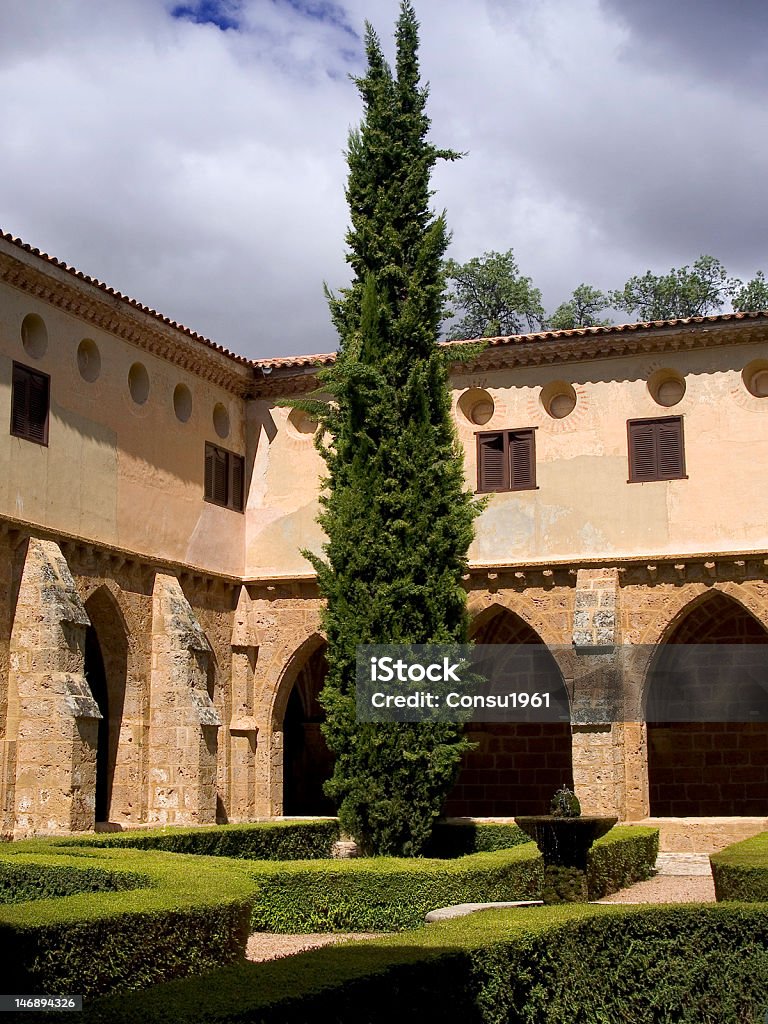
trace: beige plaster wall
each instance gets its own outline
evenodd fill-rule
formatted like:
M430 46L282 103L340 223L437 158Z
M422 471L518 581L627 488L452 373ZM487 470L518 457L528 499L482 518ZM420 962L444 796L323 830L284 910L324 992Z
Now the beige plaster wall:
M245 452L245 403L225 389L2 282L0 294L0 424L10 424L12 364L14 360L51 376L51 407L48 447L10 436L7 426L0 430L0 514L137 553L236 575L243 570L244 516L203 500L204 448L206 439L241 455ZM37 359L23 349L21 323L29 312L41 315L48 332L48 349ZM93 339L101 354L101 374L95 382L85 381L78 370L77 349L83 338ZM128 371L134 362L145 365L151 389L144 405L135 404L128 388ZM173 391L178 383L186 384L192 395L192 413L187 423L180 422L173 409ZM223 440L216 434L212 418L215 403L222 403L229 412L230 432Z
M767 355L765 345L731 344L716 348L507 369L454 376L454 416L464 451L468 486L477 486L476 431L536 427L537 489L493 494L478 523L469 561L474 565L733 551L768 548L768 490L755 467L768 463L768 398L752 397L741 378L744 367ZM316 488L324 465L308 434L299 434L288 421L288 411L259 401L252 414L258 437L248 515L246 571L252 577L310 572L300 548L318 551L323 539L316 522ZM683 415L687 479L628 484L627 419ZM663 368L679 372L687 386L682 400L671 408L656 404L647 381ZM578 401L571 415L553 420L540 401L542 389L553 381L565 381L575 389ZM496 405L492 419L481 427L470 422L459 406L460 397L470 388L487 389Z

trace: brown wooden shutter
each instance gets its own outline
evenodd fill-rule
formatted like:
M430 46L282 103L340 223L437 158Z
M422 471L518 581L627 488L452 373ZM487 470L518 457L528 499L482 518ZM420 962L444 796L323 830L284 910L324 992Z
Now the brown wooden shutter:
M682 428L682 418L674 418L659 421L657 428L657 459L660 479L673 479L685 476L683 439Z
M204 490L204 495L206 499L213 499L214 489L214 472L215 450L214 446L206 443L205 450L205 467Z
M503 490L508 487L508 468L505 458L505 438L503 433L478 434L478 491L494 491Z
M526 430L510 432L508 438L510 470L510 489L527 489L535 487L535 453L534 430Z
M635 482L649 481L657 479L656 441L656 433L653 421L630 421L628 425L629 455L629 480Z
M12 377L12 399L11 432L15 435L40 444L47 444L49 415L50 379L46 374L39 373L14 362Z
M212 497L215 502L226 505L228 496L228 476L227 453L219 448L213 448L213 480Z
M230 478L231 482L229 507L241 512L243 508L243 489L244 467L244 460L242 456L230 454L230 464L231 471Z
M682 417L670 417L661 419L628 421L629 482L644 482L657 480L678 479L685 476Z

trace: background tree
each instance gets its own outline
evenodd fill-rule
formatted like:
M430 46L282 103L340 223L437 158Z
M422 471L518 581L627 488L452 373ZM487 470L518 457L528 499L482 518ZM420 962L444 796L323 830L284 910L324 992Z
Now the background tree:
M489 251L462 264L450 259L445 262L445 273L452 289L446 297L452 306L451 315L460 319L449 328L448 338L457 339L502 336L540 330L545 318L540 289L533 287L531 279L520 274L512 249L504 253Z
M694 263L692 268L685 266L679 269L672 268L668 274L656 276L649 271L644 275L631 277L622 289L610 292L610 304L635 316L638 320L649 321L700 316L719 311L727 297L738 282L728 278L724 267L714 256L702 255Z
M571 299L563 303L556 309L549 322L549 329L554 330L567 330L581 327L608 326L613 322L609 319L600 318L600 313L610 305L609 297L601 291L585 284L580 284L574 291Z
M768 310L768 284L762 271L758 270L754 278L745 284L740 281L733 281L732 307L735 312L751 312Z
M340 824L368 853L416 855L423 850L468 746L460 724L359 723L355 715L355 658L357 645L466 642L468 625L462 577L479 507L464 486L463 461L450 414L446 353L436 347L443 315L443 258L448 239L444 216L434 216L429 207L431 170L438 159L457 156L427 142L426 89L419 85L418 26L410 0L403 0L396 32L396 74L385 61L375 31L366 25L367 73L356 81L364 106L364 121L349 135L347 195L351 224L346 237L354 281L336 297L328 292L332 317L341 337L336 365L321 374L321 388L335 399L328 405L301 404L321 417L318 445L328 466L319 520L327 536L323 559L310 555L326 605L323 622L327 637L328 675L320 698L326 713L324 735L336 760L326 791L338 801Z

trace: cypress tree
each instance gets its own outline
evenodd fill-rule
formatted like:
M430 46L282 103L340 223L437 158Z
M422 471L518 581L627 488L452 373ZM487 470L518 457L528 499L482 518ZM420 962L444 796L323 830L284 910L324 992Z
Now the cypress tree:
M301 403L322 419L317 444L328 466L319 519L327 537L323 558L310 555L327 608L324 613L329 671L320 699L327 715L323 733L337 760L326 790L337 801L342 829L355 837L366 854L420 855L468 747L460 723L358 723L355 718L355 657L358 644L466 643L468 621L461 579L479 505L464 487L463 460L450 415L446 351L436 347L443 314L443 258L448 241L445 218L430 211L430 172L438 159L456 159L455 152L437 149L426 139L430 123L425 113L427 89L419 83L418 26L410 0L403 0L396 31L396 66L393 74L371 25L366 25L367 73L355 81L365 106L362 124L349 135L347 197L350 213L347 259L353 270L353 282L337 296L327 292L332 317L341 339L336 365L320 374L322 390L333 396L330 404Z

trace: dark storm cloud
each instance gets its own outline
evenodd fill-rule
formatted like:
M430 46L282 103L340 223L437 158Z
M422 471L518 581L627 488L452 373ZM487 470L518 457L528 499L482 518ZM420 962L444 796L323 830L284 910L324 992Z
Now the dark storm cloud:
M768 61L766 57L766 39L768 35L768 5L762 0L637 0L600 0L606 11L619 17L631 29L632 41L628 53L635 61L658 60L680 65L704 77L733 82L740 81L758 86L768 83Z

